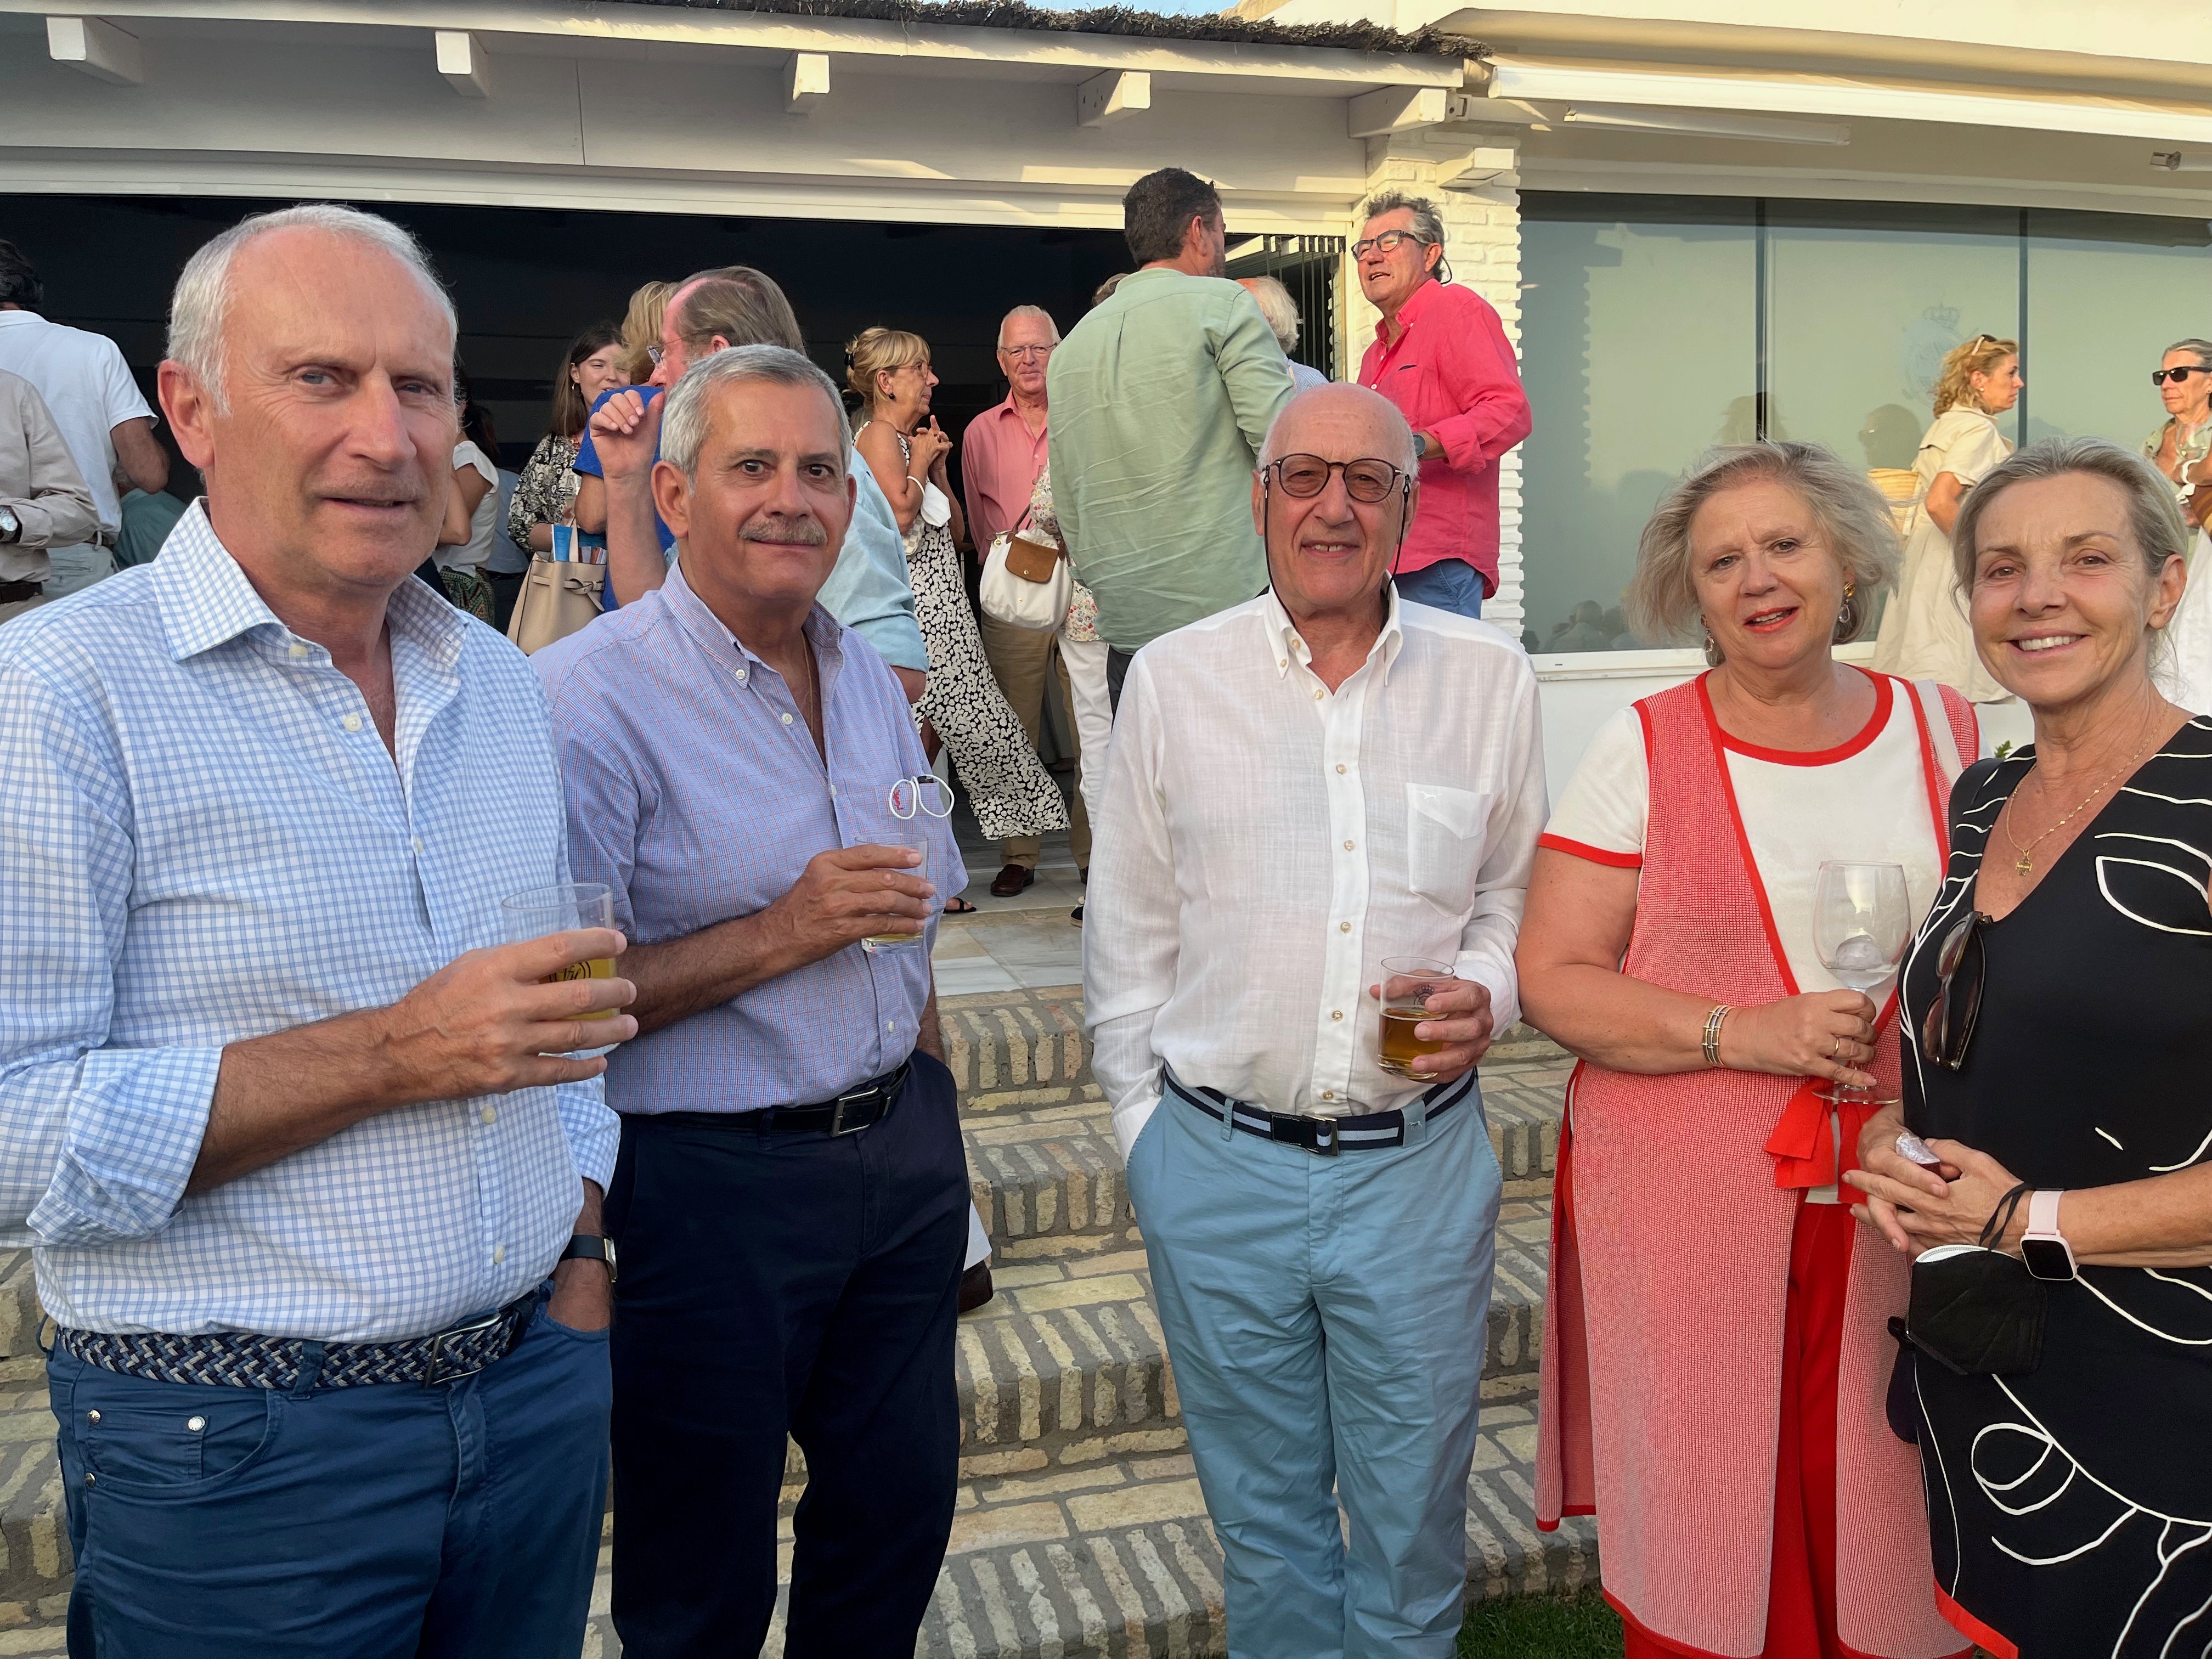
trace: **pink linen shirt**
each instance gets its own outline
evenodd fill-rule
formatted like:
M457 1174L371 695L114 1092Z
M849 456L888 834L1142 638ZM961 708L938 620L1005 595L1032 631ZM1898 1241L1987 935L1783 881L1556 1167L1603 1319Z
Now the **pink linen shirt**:
M976 416L964 430L961 455L963 493L971 538L980 554L986 553L995 536L1012 530L1028 514L1034 488L1048 461L1048 422L1032 435L1010 392L1007 398Z
M1495 460L1529 434L1532 423L1515 356L1495 309L1464 287L1430 281L1416 290L1397 313L1405 331L1393 347L1381 321L1362 361L1358 383L1379 392L1400 409L1416 432L1434 434L1445 453L1420 465L1420 501L1395 568L1408 573L1449 558L1462 560L1482 573L1487 596L1498 591L1499 486Z

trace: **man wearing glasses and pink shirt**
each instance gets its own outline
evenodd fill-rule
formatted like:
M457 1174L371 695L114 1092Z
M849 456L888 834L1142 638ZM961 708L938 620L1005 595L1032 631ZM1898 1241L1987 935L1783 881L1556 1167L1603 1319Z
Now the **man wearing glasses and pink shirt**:
M1364 295L1383 314L1360 366L1358 383L1377 391L1396 405L1416 433L1424 504L1419 524L1410 530L1394 570L1400 593L1419 603L1478 617L1486 598L1498 592L1500 502L1498 460L1530 434L1532 422L1514 353L1496 311L1479 295L1451 282L1440 214L1429 200L1389 191L1368 202L1363 236L1352 247Z

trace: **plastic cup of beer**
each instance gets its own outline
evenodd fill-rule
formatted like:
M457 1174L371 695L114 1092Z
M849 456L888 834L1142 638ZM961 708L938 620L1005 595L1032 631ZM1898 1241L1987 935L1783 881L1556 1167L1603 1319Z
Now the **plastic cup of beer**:
M1454 984L1457 977L1451 966L1421 958L1393 957L1382 959L1382 1007L1377 1060L1382 1070L1413 1081L1431 1081L1437 1073L1422 1069L1422 1060L1451 1045L1443 1041L1418 1039L1413 1033L1418 1024L1432 1018L1425 1006L1427 997Z
M926 831L917 830L889 833L875 844L910 848L920 854L920 863L896 871L927 881L930 878L931 858L929 836ZM866 935L861 941L864 950L872 952L921 946L924 940L921 933Z
M605 884L572 883L527 890L501 900L507 942L523 943L555 933L587 928L613 928L612 890ZM545 976L540 982L553 983L580 979L612 979L616 973L612 957L579 961ZM609 1008L580 1017L588 1018L611 1018L616 1011Z

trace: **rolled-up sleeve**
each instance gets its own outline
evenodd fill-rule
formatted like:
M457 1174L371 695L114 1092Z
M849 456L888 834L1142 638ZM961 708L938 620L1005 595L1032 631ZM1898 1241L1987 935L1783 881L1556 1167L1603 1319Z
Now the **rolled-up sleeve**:
M1479 471L1527 438L1532 429L1532 416L1511 347L1495 310L1480 301L1449 328L1438 330L1435 343L1442 395L1454 412L1430 426L1452 469L1464 473Z
M0 665L0 877L15 905L9 950L0 953L0 1243L93 1245L155 1235L173 1218L198 1156L222 1056L220 1047L106 1048L124 944L135 855L123 769L98 717L17 663Z
M1116 720L1104 812L1096 828L1084 944L1084 988L1094 1074L1111 1109L1115 1134L1124 1160L1160 1100L1162 1064L1152 1041L1155 1019L1174 990L1179 951L1177 885L1158 773L1160 736L1146 662L1140 654L1130 671Z
M855 450L851 459L857 483L854 510L840 556L817 596L818 602L841 623L855 631L892 665L927 674L930 663L919 627L902 543L886 498Z
M1520 1016L1515 954L1537 841L1546 824L1547 804L1537 682L1522 657L1504 737L1510 753L1504 784L1492 808L1478 876L1476 900L1462 933L1455 963L1459 976L1485 984L1490 993L1494 1028L1501 1036Z

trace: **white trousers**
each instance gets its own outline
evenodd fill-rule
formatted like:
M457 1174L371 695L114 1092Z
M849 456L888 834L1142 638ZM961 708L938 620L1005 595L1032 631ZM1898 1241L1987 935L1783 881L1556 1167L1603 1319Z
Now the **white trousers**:
M1062 636L1060 647L1069 677L1071 700L1081 755L1080 785L1085 811L1094 826L1099 823L1108 773L1107 757L1112 726L1112 714L1107 684L1107 663L1109 647L1105 641L1076 641Z

